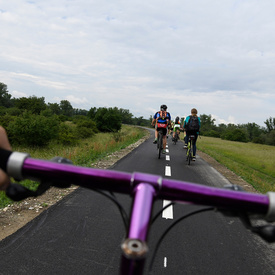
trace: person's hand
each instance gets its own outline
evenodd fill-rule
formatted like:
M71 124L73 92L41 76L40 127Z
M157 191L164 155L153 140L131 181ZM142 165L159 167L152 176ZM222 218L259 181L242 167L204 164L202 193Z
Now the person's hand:
M8 139L7 134L4 128L0 126L0 148L6 149L7 150L11 150L11 146ZM2 170L0 168L0 190L6 190L10 183L10 179L6 173Z

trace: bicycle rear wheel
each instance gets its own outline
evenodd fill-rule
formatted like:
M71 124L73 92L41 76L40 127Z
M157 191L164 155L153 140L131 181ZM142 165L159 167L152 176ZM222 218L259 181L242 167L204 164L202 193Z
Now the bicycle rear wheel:
M158 156L159 160L162 152L163 144L163 136L162 132L159 132L158 137Z
M188 144L188 146L186 152L186 160L188 165L190 165L192 156L192 143L189 139Z
M192 143L190 140L190 146L188 154L188 165L192 164L191 163L192 155Z

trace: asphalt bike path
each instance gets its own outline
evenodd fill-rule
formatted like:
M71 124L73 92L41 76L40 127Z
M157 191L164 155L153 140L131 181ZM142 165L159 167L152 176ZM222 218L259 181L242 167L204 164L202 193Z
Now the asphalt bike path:
M123 224L117 209L112 202L101 195L87 189L79 188L78 189L44 212L17 232L0 242L0 274L118 274L118 270L120 255L120 246L125 234ZM152 274L275 274L274 257L274 246L268 249L265 243L245 229L238 219L228 217L212 212L205 212L180 222L170 230L159 247L154 260ZM156 145L152 144L153 136L128 155L116 163L111 169L129 172L137 171L147 173L157 174L166 177L208 185L221 187L228 184L227 180L198 156L196 162L192 162L190 166L186 165L182 141L172 145L171 137L168 138L167 154L158 159ZM148 266L152 258L153 251L159 238L166 229L182 216L202 206L176 204L165 210L152 226L149 238L150 253L144 274L148 274ZM124 195L116 195L129 214L131 202L129 197ZM168 202L158 201L154 204L153 216Z

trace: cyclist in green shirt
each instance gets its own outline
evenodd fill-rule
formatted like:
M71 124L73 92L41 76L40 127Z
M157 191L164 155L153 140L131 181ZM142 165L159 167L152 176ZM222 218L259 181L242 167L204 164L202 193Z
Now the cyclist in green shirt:
M175 122L173 126L173 141L175 137L176 132L178 135L179 140L180 138L180 121L178 115L175 120Z

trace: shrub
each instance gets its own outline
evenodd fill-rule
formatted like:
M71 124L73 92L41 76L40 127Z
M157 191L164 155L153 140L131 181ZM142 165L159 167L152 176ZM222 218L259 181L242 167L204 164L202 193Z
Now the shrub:
M119 113L115 108L99 108L96 113L95 118L96 124L98 129L103 132L115 132L120 130L122 125L121 115Z
M92 129L86 127L78 126L76 128L76 134L78 138L87 138L91 137L95 134L92 130Z
M7 128L11 142L17 144L29 146L44 146L48 144L50 140L55 138L58 133L59 121L54 117L50 117L50 118L25 112L22 116L14 118L14 121L10 122Z
M242 130L240 129L231 129L233 130L228 130L223 133L221 137L223 139L229 140L231 141L248 142L247 134Z
M214 137L220 138L220 133L219 132L214 130L211 130L204 133L205 136Z
M57 143L65 145L74 145L78 143L77 131L72 127L67 124L63 123L62 123L59 128L59 131L57 139Z
M2 125L5 129L6 127L6 129L8 133L8 128L7 130L9 123L10 123L15 120L16 117L9 115L5 114L7 115L1 116L0 117L0 125Z

